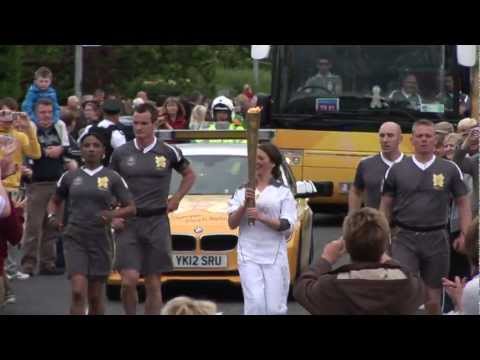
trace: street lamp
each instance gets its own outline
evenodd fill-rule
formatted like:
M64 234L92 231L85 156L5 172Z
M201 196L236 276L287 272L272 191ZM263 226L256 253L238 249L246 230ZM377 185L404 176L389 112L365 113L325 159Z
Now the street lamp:
M259 83L259 61L268 57L270 50L270 45L251 45L251 55L253 62L253 73L254 77L255 85L258 89Z
M98 47L102 45L75 45L75 75L74 84L75 94L79 99L82 95L83 70L83 47Z
M471 100L472 106L471 113L471 117L479 120L479 89L480 85L479 74L480 61L479 60L480 54L480 50L479 45L457 45L457 58L460 65L472 68L470 74L471 90Z

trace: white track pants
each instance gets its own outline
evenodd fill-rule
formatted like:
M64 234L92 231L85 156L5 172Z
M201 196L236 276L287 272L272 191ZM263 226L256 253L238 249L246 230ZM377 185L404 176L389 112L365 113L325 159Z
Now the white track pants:
M287 312L287 305L290 282L290 276L287 256L279 256L275 264L271 265L262 265L247 261L239 263L239 271L244 299L244 315L285 315Z

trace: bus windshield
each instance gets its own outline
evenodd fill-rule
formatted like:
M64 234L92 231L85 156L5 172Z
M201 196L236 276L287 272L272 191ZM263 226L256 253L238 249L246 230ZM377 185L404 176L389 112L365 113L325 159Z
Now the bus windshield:
M453 101L450 96L453 92L453 82L446 73L445 45L405 46L398 45L390 46L352 45L346 46L316 45L277 46L273 61L276 69L274 113L288 115L330 116L334 118L343 113L353 114L363 111L368 113L397 110L406 113L413 114L412 118L427 117L441 118L447 113L453 111Z

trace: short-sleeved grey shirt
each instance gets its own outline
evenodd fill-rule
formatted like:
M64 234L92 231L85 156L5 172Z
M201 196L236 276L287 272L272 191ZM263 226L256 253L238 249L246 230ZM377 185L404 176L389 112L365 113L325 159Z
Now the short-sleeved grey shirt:
M377 209L379 209L381 200L381 188L386 172L394 163L389 164L383 160L381 154L363 159L358 165L354 182L354 186L359 190L365 192L365 206ZM398 161L399 162L404 160L405 156L402 154Z
M134 141L129 142L114 150L111 160L111 168L116 171L125 179L134 198L137 209L137 212L157 210L166 208L172 173L172 169L181 172L189 166L189 162L183 155L180 149L172 145L167 144L160 140L156 139L155 145L145 153L145 152L137 148Z
M463 176L458 166L452 162L437 157L431 166L422 171L414 162L412 158L408 158L398 164L393 165L387 173L382 192L383 194L394 198L393 215L393 220L412 227L434 227L447 225L450 200L452 196L456 198L467 195L468 191L467 187L463 181Z
M101 170L89 174L88 171L83 168L67 172L58 180L56 194L61 198L65 200L68 196L69 224L87 229L104 228L104 223L100 217L100 213L105 210L110 210L115 199L125 206L132 198L127 185L120 175L111 169L102 167Z

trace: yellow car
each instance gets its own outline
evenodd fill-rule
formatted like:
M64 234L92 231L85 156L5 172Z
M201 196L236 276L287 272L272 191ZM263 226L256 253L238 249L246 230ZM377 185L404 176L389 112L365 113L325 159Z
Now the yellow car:
M238 230L229 229L227 219L228 202L236 190L247 181L247 144L228 144L198 143L177 145L191 164L197 175L197 180L189 195L184 198L177 212L170 215L172 242L172 259L174 268L172 273L162 275L162 282L183 281L215 281L236 284L240 283L237 267L237 254ZM290 187L297 200L298 219L288 244L288 254L292 283L297 277L301 269L309 265L313 252L312 232L313 214L307 203L308 197L320 195L311 182L305 181L296 183L290 168L285 162L281 169L284 184ZM109 298L117 298L121 279L118 273L114 271L109 278L107 284L107 294ZM171 186L172 192L177 190L181 177L174 173Z

